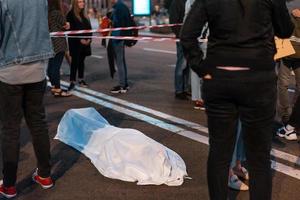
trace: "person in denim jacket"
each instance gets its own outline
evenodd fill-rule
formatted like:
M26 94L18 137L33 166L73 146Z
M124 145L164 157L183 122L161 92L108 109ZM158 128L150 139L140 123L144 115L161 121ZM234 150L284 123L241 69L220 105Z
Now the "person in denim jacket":
M32 137L34 150L37 160L37 168L33 174L32 178L45 189L53 186L53 182L50 176L50 144L43 100L46 84L46 73L45 73L49 58L53 57L53 52L49 34L47 17L48 13L47 0L0 0L0 111L0 131L2 135L1 142L3 166L3 181L0 185L0 194L8 198L11 198L17 195L15 184L16 184L18 163L20 147L20 126L23 116L24 116Z

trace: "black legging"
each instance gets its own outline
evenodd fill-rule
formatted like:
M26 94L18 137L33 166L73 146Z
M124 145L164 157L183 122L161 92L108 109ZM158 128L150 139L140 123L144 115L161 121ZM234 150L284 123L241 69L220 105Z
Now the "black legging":
M295 102L292 113L289 120L288 124L292 125L291 126L299 128L300 126L300 95L299 95L296 102Z
M84 61L86 57L82 52L81 54L79 50L78 52L73 52L72 57L71 68L70 81L76 81L77 69L78 71L78 77L79 79L83 79L84 77L84 67L85 69Z

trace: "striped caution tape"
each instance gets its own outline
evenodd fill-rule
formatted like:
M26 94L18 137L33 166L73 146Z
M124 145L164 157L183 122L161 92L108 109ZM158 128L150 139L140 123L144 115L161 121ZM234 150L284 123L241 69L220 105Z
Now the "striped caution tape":
M172 37L139 37L121 36L71 36L65 36L57 35L55 36L50 36L53 37L62 37L73 38L90 39L111 39L122 40L126 40L149 41L161 42L166 41L172 41L176 42L180 41L179 39ZM207 42L207 39L198 39L199 42Z
M52 36L57 36L70 35L74 35L88 33L100 33L113 31L128 30L138 30L147 29L158 28L169 27L180 26L183 24L164 24L162 25L144 26L127 27L113 28L102 29L84 30L77 30L71 31L57 32L53 32L49 34Z

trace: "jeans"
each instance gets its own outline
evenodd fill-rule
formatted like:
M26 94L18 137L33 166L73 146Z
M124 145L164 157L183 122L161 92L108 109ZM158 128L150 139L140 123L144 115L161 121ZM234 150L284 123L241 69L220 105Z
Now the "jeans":
M84 62L86 57L82 52L78 51L78 53L74 55L72 55L71 69L70 80L75 82L76 80L77 72L78 70L78 77L79 79L83 79L84 77L84 72L85 66Z
M285 65L290 63L288 62L284 62L284 64L282 62L281 64L278 71L278 111L279 115L283 120L285 122L287 121L290 115L290 105L288 88L292 77L291 73L291 69L293 66L288 65L290 66ZM300 67L294 69L295 76L296 82L296 93L295 97L299 96L300 88Z
M187 65L184 57L182 45L178 42L176 42L177 54L177 60L175 70L175 92L177 93L181 93L187 91L188 91L189 72L189 69Z
M56 54L54 58L49 59L49 62L47 72L48 76L52 86L54 86L56 88L60 88L60 69L65 53L66 52L60 52Z
M2 143L3 173L3 184L7 187L15 185L16 181L20 147L20 126L23 115L31 133L34 150L37 160L37 164L39 175L43 177L50 177L50 145L46 120L45 110L44 108L43 99L46 87L46 80L43 81L36 83L20 85L9 85L0 81L0 119L1 123Z
M125 57L125 52L124 41L120 41L119 43L115 44L113 44L114 52L114 54L118 71L119 83L120 86L124 88L125 88L128 86L127 75L127 67Z
M236 162L237 160L242 162L246 160L244 145L242 133L241 124L240 119L238 122L236 141L234 151L232 158L231 165L230 167L232 168L236 166Z
M276 74L272 71L261 72L257 71L252 72L248 71L233 72L222 70L217 70L212 76L212 80L204 80L203 87L203 96L205 103L208 120L209 140L210 145L207 168L207 173L209 192L211 200L226 200L228 192L228 176L230 164L235 145L238 119L241 119L243 133L243 137L250 178L250 200L270 200L272 191L272 181L270 156L272 133L272 127L275 114L276 90Z

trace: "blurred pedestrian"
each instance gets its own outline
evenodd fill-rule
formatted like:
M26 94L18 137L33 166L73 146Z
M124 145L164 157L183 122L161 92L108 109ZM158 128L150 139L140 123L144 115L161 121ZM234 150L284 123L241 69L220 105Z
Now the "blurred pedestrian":
M90 8L88 9L88 13L87 15L89 19L93 30L95 29L99 29L100 22L99 18L100 20L100 16L98 15L100 15L97 9L93 7L94 8Z
M0 0L0 103L1 139L3 174L3 180L0 186L0 193L7 198L11 198L17 195L16 185L20 146L20 128L23 116L29 128L33 143L34 150L37 161L37 167L32 176L33 180L45 189L49 188L53 186L53 182L50 176L51 169L50 162L50 144L46 119L45 109L43 99L46 87L46 70L49 58L53 57L53 53L48 26L48 9L46 0L32 0L28 1L8 0Z
M70 38L69 36L69 48L70 54L72 58L71 65L70 85L68 90L73 90L75 86L77 75L78 71L79 86L84 87L88 87L88 85L84 79L85 61L86 57L91 55L91 45L92 39L84 37L93 35L88 33L89 34L78 34L75 36L83 38ZM92 28L89 20L85 12L85 0L72 0L72 7L70 11L67 15L67 20L70 24L70 30L89 30Z
M55 97L67 97L72 95L67 91L61 89L60 82L60 70L63 59L65 55L65 51L67 50L66 38L52 38L52 42L55 54L55 57L50 59L49 61L47 73L51 84L52 85L51 92ZM66 20L63 14L62 7L62 1L60 0L48 0L48 7L49 5L48 12L48 19L49 28L50 32L54 32L65 31L69 29L70 29L70 25Z
M204 80L203 87L203 96L208 119L209 139L210 144L207 171L210 200L226 200L228 192L228 173L236 138L237 124L239 118L241 121L250 181L250 200L270 200L272 195L272 180L270 156L272 133L272 127L274 118L276 98L276 80L274 55L276 51L274 35L283 38L289 38L292 34L294 26L291 20L284 0L271 1L267 0L234 0L229 3L225 0L197 0L193 5L185 21L181 31L181 40L186 57L192 69ZM206 57L203 61L203 52L199 49L198 38L207 22L210 30Z
M161 12L160 11L160 6L159 5L155 5L153 10L151 14L152 15L152 19L154 19L156 23L155 25L159 25L160 23Z

